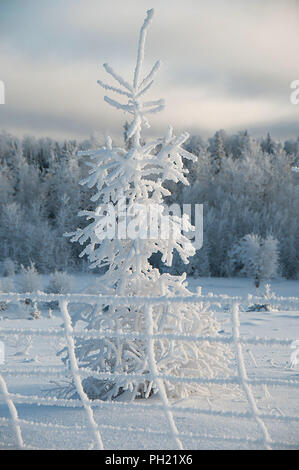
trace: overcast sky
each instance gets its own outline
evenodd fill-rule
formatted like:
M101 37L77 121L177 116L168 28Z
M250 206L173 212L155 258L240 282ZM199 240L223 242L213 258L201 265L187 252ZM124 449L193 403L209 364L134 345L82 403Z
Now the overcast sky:
M164 131L170 122L177 132L184 130L207 137L222 128L229 132L247 129L253 135L263 135L268 131L277 138L294 137L299 135L299 106L290 103L290 83L299 77L299 0L66 0L0 0L0 78L6 85L6 104L0 106L0 128L19 135L50 136L60 138L85 138L95 133L100 136L107 134L120 135L127 116L111 107L102 100L106 92L96 83L97 79L112 82L102 66L106 61L129 80L133 77L139 31L148 8L155 8L155 15L147 37L144 73L148 72L155 60L161 59L163 64L147 99L166 98L166 110L151 117L151 132L156 135Z

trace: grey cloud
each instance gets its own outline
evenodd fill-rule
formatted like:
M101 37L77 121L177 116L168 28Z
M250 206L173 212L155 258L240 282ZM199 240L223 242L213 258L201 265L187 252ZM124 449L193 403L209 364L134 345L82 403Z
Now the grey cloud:
M81 137L91 134L94 128L94 122L87 122L86 119L80 119L80 117L68 116L63 116L56 114L52 114L48 112L31 112L27 110L23 110L9 108L4 110L0 109L0 129L13 129L16 134L21 135L23 134L24 130L28 133L38 135L59 135L67 137L72 137L76 136Z
M106 1L102 0L52 0L46 3L39 0L11 0L0 4L0 63L5 64L4 58L7 53L22 59L22 70L3 69L1 79L13 77L14 89L21 89L24 79L28 85L37 70L52 69L37 92L30 87L31 99L0 110L0 126L13 129L30 129L34 132L84 135L101 126L104 131L115 133L126 117L107 111L103 104L99 105L97 116L94 103L88 103L94 94L87 93L86 103L81 101L83 113L71 106L71 101L76 101L75 74L82 68L86 74L78 80L81 96L98 78L109 81L104 71L97 67L107 60L115 69L125 73L126 77L132 76L137 46L138 32L146 10L152 6L156 8L156 14L147 42L145 67L146 71L156 59L161 58L164 63L153 92L154 97L163 97L162 91L167 95L169 87L173 92L170 99L180 101L180 94L186 93L189 101L181 109L182 117L174 116L175 122L167 109L163 116L152 119L152 132L167 124L168 119L178 129L185 120L190 131L199 127L205 132L211 132L214 128L208 114L215 113L215 100L226 104L229 112L229 100L235 110L237 101L243 107L244 100L257 101L257 111L262 100L277 110L281 106L284 110L282 123L276 122L277 116L271 121L265 112L264 123L250 124L253 130L265 128L277 134L295 132L294 109L290 109L289 118L285 114L290 82L295 79L298 69L294 60L296 45L295 22L291 19L298 11L298 4L290 0L283 2L275 1L216 0L212 2L205 0L132 0L126 4L121 0ZM202 104L198 101L203 94L207 120L205 125L203 116L198 124L195 109ZM42 96L43 90L55 90L55 85L60 91L50 104ZM67 75L64 82L64 73L69 74L70 67L74 72L71 86ZM235 127L244 127L244 120L238 124L238 116L234 110ZM102 99L103 93L95 93L95 101ZM176 108L176 103L171 102L169 110ZM219 121L219 127L225 127L225 122ZM194 91L194 100L190 96L190 91ZM39 101L44 109L38 109ZM95 67L99 71L95 77Z

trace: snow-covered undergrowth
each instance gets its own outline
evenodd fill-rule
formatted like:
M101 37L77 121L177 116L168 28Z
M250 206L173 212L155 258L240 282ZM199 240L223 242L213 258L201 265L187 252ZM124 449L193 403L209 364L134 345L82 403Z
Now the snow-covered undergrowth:
M146 305L146 326L144 337L148 352L148 373L145 377L149 383L154 383L158 393L145 400L128 401L129 396L119 396L115 401L88 400L81 383L90 372L78 367L77 358L74 354L74 339L106 335L105 331L86 331L79 323L73 331L68 312L68 302L83 303L95 303L95 297L90 295L64 296L43 294L31 294L32 300L40 300L45 307L47 301L60 300L61 311L56 310L52 318L48 318L48 309L41 309L41 319L30 321L26 318L9 320L9 309L1 322L1 339L6 345L5 363L0 366L2 381L0 385L3 396L0 407L0 439L2 448L29 446L37 448L88 448L91 440L96 448L285 448L298 446L298 377L295 366L291 367L290 361L292 341L298 338L299 299L294 297L272 296L272 304L280 307L274 312L246 312L246 307L253 302L260 303L263 298L250 298L240 295L240 287L234 296L210 294L199 297L135 299L137 305ZM194 305L198 302L215 306L215 315L222 324L223 329L217 337L210 336L198 337L192 331L182 334L172 332L168 337L178 344L182 342L215 342L228 346L235 355L235 367L230 376L221 379L200 377L194 373L186 377L184 369L177 375L165 375L156 347L167 333L160 334L155 328L155 307L166 301L177 309L187 304ZM60 399L46 394L51 376L55 384L64 380L74 380L78 399ZM179 385L192 382L194 390L193 395L181 400L175 400L167 393L167 383ZM65 344L68 348L71 360L71 369L64 368L56 354ZM20 304L27 294L2 295L1 301L11 301L10 309ZM195 392L203 385L207 385L209 393L205 395ZM224 393L228 386L235 388L239 393ZM31 343L25 354L24 347L27 338L31 338ZM218 284L212 279L205 279L201 284ZM62 444L57 436L67 434ZM133 299L120 298L122 305ZM228 280L219 281L224 287ZM239 314L242 320L239 328ZM221 386L224 392L219 394Z

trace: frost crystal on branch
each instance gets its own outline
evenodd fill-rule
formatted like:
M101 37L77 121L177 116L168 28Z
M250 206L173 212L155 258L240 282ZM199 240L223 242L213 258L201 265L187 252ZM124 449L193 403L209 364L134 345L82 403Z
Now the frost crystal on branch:
M190 294L184 282L186 276L172 276L166 273L162 274L151 266L149 259L153 253L162 252L162 261L171 266L174 250L178 252L184 263L188 263L188 258L196 253L190 240L182 231L181 220L173 214L167 213L163 204L164 197L171 194L164 184L168 181L188 185L187 172L182 158L194 160L194 156L181 147L189 135L185 132L175 137L172 127L168 127L165 137L141 144L141 132L143 127L149 127L148 116L164 109L164 100L143 101L143 97L153 84L153 79L160 66L160 61L156 62L148 74L141 78L146 34L153 16L153 10L149 10L141 29L138 43L137 60L132 84L129 83L108 65L104 64L105 71L117 82L116 86L97 81L105 89L127 98L127 103L122 103L105 95L104 100L114 108L128 112L133 118L127 129L127 139L131 139L132 145L127 149L113 146L111 138L107 137L105 145L98 149L80 153L88 157L89 176L80 183L96 190L91 200L97 204L94 210L83 211L79 214L91 221L84 229L80 228L70 235L71 241L86 245L80 256L87 255L91 268L106 268L106 273L99 278L98 292L119 295L172 296ZM166 333L166 338L154 341L157 367L161 373L176 376L210 376L225 375L227 371L227 352L224 345L204 342L198 344L170 339L171 334L217 335L219 326L211 314L201 305L175 307L166 305L156 307L153 312L153 331ZM147 397L158 389L158 385L147 378L151 372L146 340L124 339L120 334L110 338L82 339L77 343L76 350L80 366L96 371L113 374L110 379L102 380L92 376L86 380L85 385L88 395L97 398L112 398L127 390L134 396ZM133 302L131 308L115 304L97 305L83 317L88 329L96 329L122 333L146 333L145 307L136 307ZM167 391L175 395L184 395L200 387L188 384L167 382ZM143 236L145 226L150 228L153 220L158 221L158 233ZM183 222L185 231L195 230L186 216ZM119 236L125 225L126 235L130 232L132 236ZM130 377L129 372L145 378Z

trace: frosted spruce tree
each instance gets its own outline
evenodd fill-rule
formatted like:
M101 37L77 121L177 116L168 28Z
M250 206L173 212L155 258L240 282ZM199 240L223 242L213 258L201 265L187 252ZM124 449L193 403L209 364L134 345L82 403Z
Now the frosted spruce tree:
M104 98L108 104L131 115L133 121L126 127L127 139L132 144L126 149L113 146L111 138L107 137L105 147L81 153L91 159L86 164L90 166L89 176L80 183L96 190L91 199L95 204L95 210L81 212L91 223L71 234L71 241L86 245L80 256L87 255L91 268L106 268L105 274L100 277L98 293L120 296L173 296L190 294L185 284L185 276L172 276L166 273L162 274L148 262L153 253L162 252L162 261L171 266L174 250L178 252L184 263L188 263L188 257L194 254L195 250L190 240L182 231L191 231L192 227L187 217L180 217L166 212L162 199L170 194L163 184L167 181L188 183L182 158L193 159L192 155L183 149L182 145L189 136L186 132L176 138L170 125L165 137L145 144L142 140L141 134L143 127L149 127L148 116L164 109L164 100L143 101L143 97L153 84L153 79L160 66L160 61L156 62L148 74L141 78L146 33L153 16L153 10L149 10L140 32L136 67L132 84L126 81L107 64L103 67L117 82L118 86L97 82L105 89L127 98L127 103L123 104L109 97ZM157 385L146 379L150 369L146 342L140 339L126 339L109 335L104 338L83 339L76 341L76 353L80 366L96 372L107 372L107 380L97 378L96 373L83 381L86 392L92 398L111 399L125 391L133 396L147 397L157 390ZM224 345L205 342L192 343L161 338L155 341L155 357L159 372L173 376L192 376L213 377L227 374L229 353ZM154 306L154 332L216 336L219 326L211 313L201 305L180 305ZM87 329L115 332L134 332L145 333L145 306L123 306L113 302L109 306L100 303L87 313L76 317L87 322ZM170 396L181 396L201 389L198 385L166 382L166 387ZM127 373L133 373L145 378L138 379L130 377ZM109 378L110 373L119 374L119 378L114 375Z

